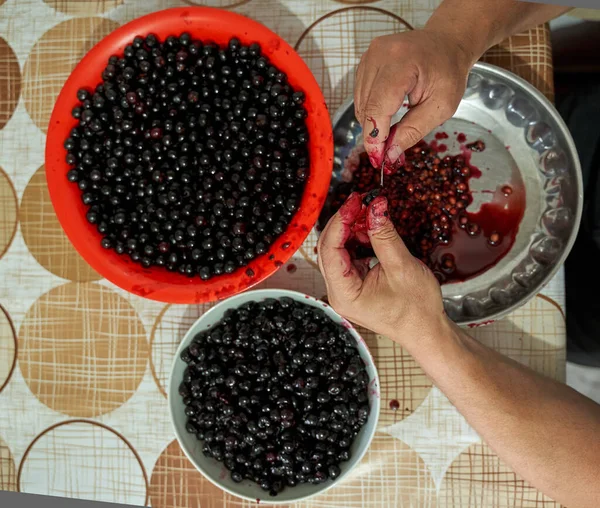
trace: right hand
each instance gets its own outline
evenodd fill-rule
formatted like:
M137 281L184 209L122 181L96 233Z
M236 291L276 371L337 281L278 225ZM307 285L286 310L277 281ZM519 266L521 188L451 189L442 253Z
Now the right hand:
M353 193L339 210L330 220L320 236L318 246L318 259L320 268L325 280L329 302L336 311L351 321L399 342L404 345L421 337L436 337L447 324L439 284L430 270L419 260L411 255L394 227L387 211L387 199L381 196L374 199L367 208L367 230L370 241L379 263L369 270L365 263L353 262L345 246L351 235L351 228L362 209L361 195Z
M391 164L396 163L404 152L453 115L464 93L469 72L477 57L465 49L453 36L425 28L418 30L375 38L363 56L357 69L354 99L356 117L363 127L366 150L374 167L379 168L385 158ZM412 108L390 131L391 118L403 104L406 95Z

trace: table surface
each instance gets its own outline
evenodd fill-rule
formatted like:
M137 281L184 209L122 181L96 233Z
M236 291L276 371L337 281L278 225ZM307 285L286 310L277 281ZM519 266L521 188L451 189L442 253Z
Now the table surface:
M172 508L248 506L252 504L223 493L202 477L183 456L170 426L165 391L167 373L176 347L187 328L208 306L163 305L127 294L105 280L87 266L70 245L57 222L46 190L43 164L46 125L57 94L72 67L93 44L116 27L140 15L171 6L201 4L230 8L263 22L293 44L312 69L323 90L331 113L352 93L355 65L373 37L422 26L439 2L435 0L330 0L0 0L0 489ZM542 507L558 506L512 472L483 442L404 350L388 339L363 330L381 375L382 412L374 442L355 474L336 489L301 505L313 507ZM564 289L562 270L541 294L507 318L472 332L483 342L549 376L563 380L565 353ZM548 29L541 26L493 48L484 58L524 77L552 99L552 64ZM319 297L325 296L325 288L315 263L315 237L313 232L298 254L262 286L296 289ZM390 400L399 400L399 410L389 409Z

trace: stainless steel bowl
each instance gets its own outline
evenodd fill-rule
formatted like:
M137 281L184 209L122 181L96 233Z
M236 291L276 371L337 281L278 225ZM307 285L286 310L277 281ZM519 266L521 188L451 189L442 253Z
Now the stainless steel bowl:
M486 150L472 155L471 163L482 170L482 176L469 182L475 197L468 211L476 211L486 200L486 192L516 177L521 180L526 194L526 207L513 247L497 264L479 275L465 281L442 285L442 290L446 312L457 324L466 325L498 319L527 302L552 278L566 258L574 242L582 213L583 192L580 163L571 135L556 110L540 92L527 82L506 70L487 64L477 63L471 71L464 96L453 118L425 138L430 142L437 132L462 132L471 140L481 139L486 143ZM333 117L335 152L331 192L342 182L342 171L349 156L362 148L362 129L355 117L353 99L348 99ZM459 153L459 143L451 136L443 142L448 146L448 153ZM327 202L319 222L325 222L330 209ZM407 111L403 106L392 121L397 122Z

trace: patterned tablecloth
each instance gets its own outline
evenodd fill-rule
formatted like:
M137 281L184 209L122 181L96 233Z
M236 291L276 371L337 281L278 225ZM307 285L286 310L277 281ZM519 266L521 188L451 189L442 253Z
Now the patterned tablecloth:
M0 489L172 508L248 506L252 504L223 493L202 477L183 456L170 426L165 393L166 376L176 347L187 328L208 306L164 305L129 295L101 278L77 254L64 235L54 215L45 184L44 151L46 128L53 103L70 70L91 46L116 27L145 13L172 6L205 4L233 9L260 21L292 43L311 68L323 90L332 113L352 92L355 66L373 37L423 26L439 0L0 0ZM546 507L557 506L509 470L477 435L404 350L386 338L364 331L381 375L382 410L378 432L367 455L351 478L325 495L303 504L312 507ZM539 296L504 320L473 331L480 340L545 374L563 379L565 352L564 289L562 271ZM552 99L552 64L548 29L541 27L515 37L490 51L484 58L522 75ZM297 289L322 298L326 292L315 262L315 237L313 233L293 260L261 286ZM390 400L399 400L399 410L389 409Z

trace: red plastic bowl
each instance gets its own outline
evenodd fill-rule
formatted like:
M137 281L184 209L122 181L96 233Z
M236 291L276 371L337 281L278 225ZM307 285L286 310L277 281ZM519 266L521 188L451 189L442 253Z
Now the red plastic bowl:
M46 146L46 174L50 196L58 218L66 234L81 256L101 275L123 289L143 297L170 303L200 303L222 299L248 289L274 273L300 246L316 222L328 191L332 169L333 145L330 119L322 93L311 72L299 55L280 37L261 24L241 15L217 9L202 7L168 9L139 18L119 28L94 46L76 67L66 82L57 100L50 120ZM78 187L67 181L66 174L69 168L65 161L66 153L63 144L76 122L69 113L77 103L76 92L81 87L94 88L101 80L101 74L110 55L122 55L124 48L137 35L155 34L163 39L172 34L177 35L188 31L195 39L210 40L224 46L234 35L246 44L259 42L264 52L276 66L287 74L291 86L305 92L309 138L310 172L299 209L292 219L288 228L273 244L268 252L234 273L215 277L207 281L156 268L145 269L125 256L101 247L101 235L86 219L86 206L82 203Z

